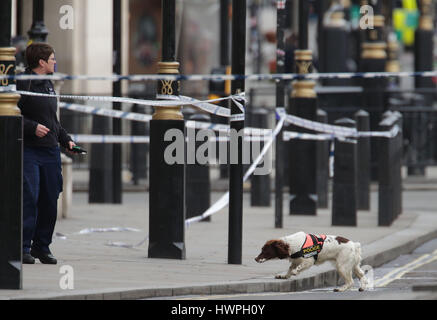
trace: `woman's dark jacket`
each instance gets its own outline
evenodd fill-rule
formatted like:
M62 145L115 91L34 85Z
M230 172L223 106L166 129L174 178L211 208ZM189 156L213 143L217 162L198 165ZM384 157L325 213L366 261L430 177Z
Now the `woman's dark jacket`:
M21 110L23 118L24 145L31 147L51 147L58 146L58 142L65 148L69 148L68 142L72 140L65 130L60 124L57 117L57 101L56 97L40 97L34 96L22 95L17 105ZM17 80L16 86L18 91L29 91L37 93L51 94L55 96L55 91L51 80ZM47 135L41 138L37 137L35 133L38 124L41 124L50 129ZM36 73L27 69L25 74L29 74L36 75Z

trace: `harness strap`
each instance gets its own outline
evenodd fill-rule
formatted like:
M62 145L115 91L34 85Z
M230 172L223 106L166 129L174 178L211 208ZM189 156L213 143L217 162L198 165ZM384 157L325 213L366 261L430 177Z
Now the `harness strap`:
M313 257L317 262L318 255L322 249L323 247L324 241L326 238L325 234L320 236L322 237L316 237L316 236L312 234L308 234L300 250L294 254L290 255L290 258L295 259L302 257L304 257L304 249L310 248L316 246L318 244L319 248L313 251L317 250L317 252L312 254L311 257ZM312 241L312 243L309 243L308 239ZM307 244L307 246L304 245Z

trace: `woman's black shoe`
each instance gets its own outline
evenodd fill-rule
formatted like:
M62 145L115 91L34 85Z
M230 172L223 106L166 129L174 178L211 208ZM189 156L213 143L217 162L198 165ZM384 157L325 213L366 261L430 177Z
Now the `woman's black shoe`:
M46 253L33 249L32 248L30 253L34 258L38 258L42 264L57 264L57 261L55 257L50 253Z
M22 262L24 264L35 264L35 260L33 256L31 254L27 253L23 253Z

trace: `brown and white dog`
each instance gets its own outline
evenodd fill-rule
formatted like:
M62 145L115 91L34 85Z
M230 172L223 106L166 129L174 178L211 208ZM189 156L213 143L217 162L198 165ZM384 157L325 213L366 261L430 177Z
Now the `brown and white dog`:
M276 279L288 279L292 275L296 275L300 272L309 268L314 265L318 265L326 261L330 261L334 263L340 276L344 279L345 283L342 287L334 289L334 291L345 291L352 287L354 283L352 275L354 272L360 281L360 286L359 291L365 290L367 285L367 280L362 269L360 268L361 258L361 247L360 243L351 241L343 237L330 235L313 235L302 232L297 233L278 239L270 240L265 243L260 254L255 258L256 262L261 263L273 259L288 259L291 263L288 272L284 275L277 275Z

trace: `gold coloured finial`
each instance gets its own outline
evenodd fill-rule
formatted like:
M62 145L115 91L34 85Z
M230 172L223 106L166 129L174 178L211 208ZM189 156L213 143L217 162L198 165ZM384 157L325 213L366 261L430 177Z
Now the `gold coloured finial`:
M20 98L20 95L15 93L0 93L0 116L17 116L21 115L20 109L16 106ZM15 55L16 49L13 47L2 47L0 50L0 75L15 75ZM8 86L14 83L14 82L8 79L2 79L0 82L1 87Z
M152 117L153 120L183 120L183 116L181 112L181 106L173 106L171 107L155 107L155 112ZM165 95L179 95L180 87L180 82L173 80L158 80L158 94ZM158 62L158 73L164 75L175 74L179 74L179 62Z
M386 64L386 71L389 72L399 72L400 70L400 66L398 58L398 54L399 46L396 40L392 40L388 42L387 47L387 56L388 58Z
M316 98L316 93L314 89L315 85L315 82L311 80L300 80L292 82L292 87L293 89L291 95L292 98ZM305 74L312 73L313 69L312 60L312 50L295 50L295 56L296 72L299 74Z
M420 8L419 29L422 30L433 30L432 9L432 0L421 0L419 8Z

